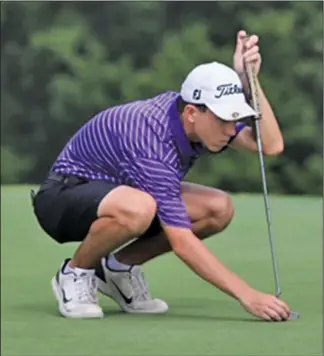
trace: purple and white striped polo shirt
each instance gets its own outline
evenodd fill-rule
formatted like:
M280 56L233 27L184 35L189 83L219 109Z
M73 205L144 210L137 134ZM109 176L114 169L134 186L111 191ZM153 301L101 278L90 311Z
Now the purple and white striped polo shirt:
M149 193L157 202L159 219L166 225L191 229L191 222L181 195L181 183L196 159L200 156L204 149L200 143L191 143L186 136L180 117L177 106L178 93L170 91L146 100L141 100L118 106L113 107L101 112L84 125L69 141L54 164L52 170L58 173L82 177L92 180L103 180L120 185L127 185Z

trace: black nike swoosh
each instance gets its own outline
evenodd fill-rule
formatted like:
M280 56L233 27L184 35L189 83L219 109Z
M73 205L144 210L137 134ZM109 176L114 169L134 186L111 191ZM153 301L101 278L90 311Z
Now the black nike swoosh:
M105 276L105 274L102 266L100 262L95 269L95 274L97 278L101 279L104 283L107 283Z
M133 299L132 297L130 298L129 298L123 294L123 293L114 281L111 280L113 284L120 294L124 300L126 304L131 304Z
M67 299L66 297L64 289L61 289L63 298L63 302L66 303L70 302L72 299L73 298Z

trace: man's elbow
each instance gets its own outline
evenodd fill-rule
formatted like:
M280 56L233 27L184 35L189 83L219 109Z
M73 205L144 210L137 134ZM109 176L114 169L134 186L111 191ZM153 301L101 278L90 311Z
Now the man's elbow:
M277 156L282 154L284 150L284 144L283 140L281 140L277 142L270 145L264 147L263 150L265 155L268 156Z
M181 241L176 241L171 243L172 249L173 251L176 256L182 259L187 253L187 249L188 250L186 241L183 241L179 240Z
M188 251L190 251L192 243L192 238L191 238L193 234L191 230L186 228L182 228L167 226L162 224L165 233L167 237L171 247L173 251L178 257L182 258L187 255Z
M188 254L189 256L192 252L193 246L192 248L192 243L190 240L186 239L181 239L181 238L176 241L174 241L171 243L172 249L175 255L182 260L184 260L184 261L188 259Z

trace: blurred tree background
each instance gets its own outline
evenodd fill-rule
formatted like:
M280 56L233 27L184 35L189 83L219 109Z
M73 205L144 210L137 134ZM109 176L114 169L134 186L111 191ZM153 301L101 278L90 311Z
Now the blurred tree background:
M323 2L274 2L203 2L24 2L1 2L1 184L41 182L58 154L70 136L97 112L110 106L155 95L164 90L177 90L188 71L201 62L216 60L231 65L237 31L241 29L260 35L263 60L261 81L278 117L286 142L283 156L266 159L270 192L290 194L322 194L323 70L322 62L323 48ZM262 189L257 155L229 151L220 155L210 154L200 159L197 165L188 176L189 180L237 192L258 192Z

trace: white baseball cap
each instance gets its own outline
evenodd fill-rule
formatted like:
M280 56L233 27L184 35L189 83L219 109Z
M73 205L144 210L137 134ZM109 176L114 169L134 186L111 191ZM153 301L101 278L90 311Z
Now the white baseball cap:
M180 95L185 102L193 104L203 104L217 116L225 121L235 121L252 116L257 116L257 113L247 104L243 90L242 83L237 73L231 68L223 64L216 62L212 62L199 65L190 72L182 84Z

